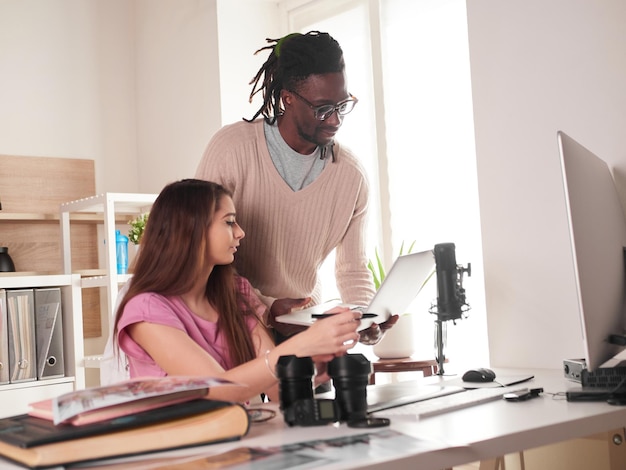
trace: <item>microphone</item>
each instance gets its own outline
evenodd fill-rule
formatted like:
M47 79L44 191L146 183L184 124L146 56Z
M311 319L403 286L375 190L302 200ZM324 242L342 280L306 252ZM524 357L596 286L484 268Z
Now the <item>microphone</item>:
M444 375L445 352L447 340L447 321L461 319L463 315L471 307L466 303L465 290L462 285L463 272L467 272L471 277L471 263L465 268L456 264L455 247L454 243L441 243L434 246L433 252L435 256L437 281L437 302L431 306L429 313L438 315L435 324L435 357L437 361L437 375Z
M430 313L436 314L439 321L444 321L461 319L464 313L469 310L469 306L466 302L465 290L462 286L462 282L463 272L467 272L471 277L471 264L468 263L468 267L464 268L456 265L455 247L455 243L441 243L434 246L434 251L436 266L437 288L437 303L431 307Z

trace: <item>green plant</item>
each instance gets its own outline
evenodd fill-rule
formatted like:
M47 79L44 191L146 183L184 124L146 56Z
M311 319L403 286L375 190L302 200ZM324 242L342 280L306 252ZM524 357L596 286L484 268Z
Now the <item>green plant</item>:
M375 259L374 261L370 259L367 266L373 276L373 279L376 290L378 290L384 279L386 274L385 269L380 258L377 248L375 248ZM411 253L416 242L415 239L410 245L406 252L404 252L404 240L401 244L398 256Z
M139 245L144 231L147 220L148 220L149 212L146 212L129 221L130 228L128 234L129 241L134 244Z

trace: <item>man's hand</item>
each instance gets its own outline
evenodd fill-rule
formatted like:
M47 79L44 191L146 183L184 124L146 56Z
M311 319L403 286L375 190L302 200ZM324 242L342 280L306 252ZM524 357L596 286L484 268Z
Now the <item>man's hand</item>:
M360 335L359 342L366 345L374 345L378 343L383 337L385 332L388 330L398 321L399 317L398 315L392 315L384 322L379 325L374 323L368 328L359 332Z
M291 299L287 298L274 300L269 312L269 325L282 335L288 337L305 330L307 326L292 325L275 321L277 316L283 315L291 313L293 309L298 309L304 307L311 301L311 297L305 297L307 298L295 299Z

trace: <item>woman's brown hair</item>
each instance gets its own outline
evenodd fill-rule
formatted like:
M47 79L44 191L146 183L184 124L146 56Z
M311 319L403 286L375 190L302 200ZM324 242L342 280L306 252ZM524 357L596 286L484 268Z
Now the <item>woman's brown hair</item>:
M153 292L167 297L181 295L189 291L196 280L206 272L206 257L209 247L208 230L223 198L232 194L218 183L192 179L186 179L167 185L160 193L152 207L141 242L141 248L132 268L133 276L129 287L116 312L114 338L118 335L117 323L128 301L140 293ZM225 336L234 365L239 365L256 357L250 332L243 317L247 315L257 316L250 306L240 294L237 286L235 270L232 265L218 265L213 268L206 287L206 297L219 313L218 328Z

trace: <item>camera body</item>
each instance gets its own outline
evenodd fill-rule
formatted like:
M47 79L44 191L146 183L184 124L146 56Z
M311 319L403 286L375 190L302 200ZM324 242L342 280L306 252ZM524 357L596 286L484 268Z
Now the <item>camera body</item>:
M367 412L367 392L366 388L372 371L371 363L361 354L350 354L334 358L328 365L328 372L332 379L335 390L335 399L315 399L314 394L314 384L315 366L311 357L281 356L277 363L276 370L279 381L280 410L282 410L285 422L290 426L309 426L322 425L339 421L356 421L365 419Z
M290 426L298 425L301 426L309 426L324 425L336 422L340 420L339 410L335 401L330 399L302 399L294 402L288 408L284 410L284 420Z

